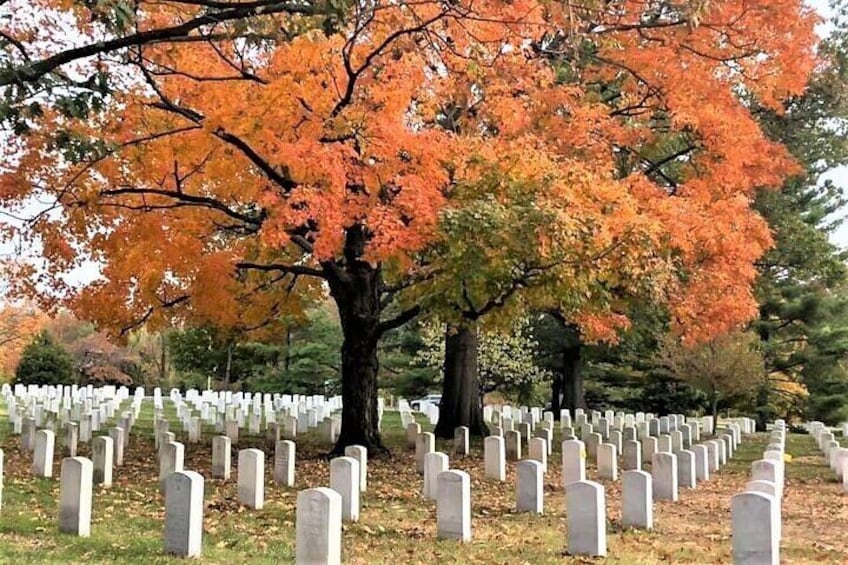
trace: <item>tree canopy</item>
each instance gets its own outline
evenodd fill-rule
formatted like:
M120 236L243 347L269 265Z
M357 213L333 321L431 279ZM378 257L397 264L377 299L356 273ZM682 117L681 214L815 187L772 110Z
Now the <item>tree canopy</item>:
M20 7L27 16L0 23L0 85L5 85L2 120L17 137L4 148L0 195L13 211L29 220L6 222L6 236L23 238L43 260L19 262L8 271L19 292L61 302L117 331L176 320L252 332L281 332L287 317L299 315L326 284L338 308L344 339L341 347L343 424L337 451L350 443L380 447L376 421L377 347L383 335L444 298L467 302L473 311L514 300L561 310L590 337L609 337L629 322L620 298L646 293L668 304L684 340L707 339L755 316L754 264L771 242L767 226L749 206L758 188L778 185L798 168L782 144L766 137L740 92L778 114L786 97L800 94L815 63L815 15L798 0L732 0L682 3L586 2L559 4L535 1L343 3L218 2L189 0L89 3L43 0ZM98 265L101 276L80 290L64 276L86 261ZM84 46L68 48L55 31L67 23ZM35 201L48 203L31 215Z
M783 142L803 168L777 191L762 191L754 205L768 222L774 238L774 246L757 263L759 274L755 288L760 311L752 326L762 340L767 372L778 385L770 396L765 388L760 395L760 411L766 410L769 400L791 406L795 413L803 408L805 399L809 404L808 416L833 422L848 415L845 396L848 391L848 374L844 363L848 348L848 272L845 265L846 253L831 242L830 237L842 222L837 212L847 203L843 190L825 175L831 168L848 165L848 81L846 38L840 27L820 46L821 62L804 93L786 101L783 113L759 108L756 115L769 136ZM762 419L768 419L774 413L766 412Z
M752 399L752 393L765 377L764 364L757 337L750 333L737 331L723 335L705 343L692 347L685 347L670 336L664 340L659 350L658 363L668 369L677 378L690 383L708 397L713 415L717 416L718 401L734 396L748 396Z

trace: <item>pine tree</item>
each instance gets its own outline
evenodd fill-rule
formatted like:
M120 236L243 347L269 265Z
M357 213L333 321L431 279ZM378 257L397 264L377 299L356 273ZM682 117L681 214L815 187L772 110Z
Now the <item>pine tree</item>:
M830 169L848 164L848 139L844 136L848 121L848 54L843 34L837 33L820 47L827 64L816 73L804 95L790 99L782 115L759 107L756 113L765 131L774 139L784 143L803 168L803 172L787 181L780 191L762 191L754 206L766 218L773 233L775 245L758 264L759 274L756 290L759 304L759 318L752 326L763 342L766 366L772 386L761 388L757 404L758 416L762 423L775 417L773 405L781 400L797 405L796 384L804 384L810 396L807 417L831 422L848 415L848 375L842 363L848 351L848 299L844 294L848 280L845 263L847 255L830 241L829 237L840 224L832 215L847 203L841 187L822 177Z

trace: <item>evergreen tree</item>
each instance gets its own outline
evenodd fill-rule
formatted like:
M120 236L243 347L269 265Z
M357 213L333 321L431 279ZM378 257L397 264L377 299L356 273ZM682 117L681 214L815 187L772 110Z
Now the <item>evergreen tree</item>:
M42 331L27 345L23 352L15 373L15 383L42 385L69 384L75 381L74 363L71 356L62 346L57 343L47 331Z
M809 393L808 417L832 422L848 415L848 375L843 364L848 348L848 302L844 294L846 287L846 254L828 239L840 222L833 216L846 202L842 189L823 176L832 168L848 164L848 90L846 86L848 54L843 34L837 31L820 49L828 64L814 76L805 94L788 101L783 115L760 108L757 113L767 134L787 145L803 169L778 191L764 191L757 197L756 208L769 222L775 244L758 265L760 274L756 290L760 307L759 318L752 326L762 341L766 367L775 386L760 388L757 403L758 418L763 423L779 415L774 410L774 404L798 405L797 383L803 384Z
M414 321L388 333L380 347L381 374L379 386L383 389L390 389L398 396L409 399L419 398L437 390L441 385L441 367L419 362L417 358L420 351L426 347L423 331L423 324L419 319Z

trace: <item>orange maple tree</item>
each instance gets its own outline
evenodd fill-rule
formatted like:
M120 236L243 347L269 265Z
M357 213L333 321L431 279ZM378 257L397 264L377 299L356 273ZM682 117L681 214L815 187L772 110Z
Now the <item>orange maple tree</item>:
M264 326L327 286L338 307L344 336L342 352L343 425L336 451L356 442L377 449L377 344L382 335L418 314L422 301L413 284L457 275L427 255L443 241L445 214L470 205L465 191L483 191L507 208L525 195L547 218L521 234L525 246L511 247L541 265L558 264L543 281L553 303L560 289L581 289L583 298L562 305L590 336L606 337L627 320L611 299L651 278L691 340L725 330L753 314L753 262L770 243L766 225L748 207L756 189L776 184L794 168L785 150L765 138L742 101L751 96L770 108L802 90L814 60L814 15L798 0L541 2L537 1L304 3L172 0L98 3L95 7L62 0L40 0L29 5L31 17L0 25L6 39L0 86L6 85L6 119L21 134L5 148L0 194L8 206L26 214L35 199L49 204L22 227L10 222L7 229L34 242L45 262L18 262L12 279L23 293L61 299L79 313L118 329L188 317L249 330ZM98 264L101 276L80 290L61 276L86 260ZM69 48L54 35L66 21L73 21L85 45ZM523 282L486 295L496 306L525 286ZM491 177L509 179L510 192L488 182Z
M47 316L32 304L23 303L5 305L0 311L0 379L9 380L14 376L16 368L23 350L30 340L44 328L48 321Z

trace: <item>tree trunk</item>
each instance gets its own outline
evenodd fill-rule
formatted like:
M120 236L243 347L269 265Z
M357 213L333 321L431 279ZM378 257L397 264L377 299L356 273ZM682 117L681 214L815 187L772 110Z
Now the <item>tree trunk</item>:
M377 355L377 342L372 331L360 326L360 331L348 327L343 330L344 338L342 349L342 426L333 454L343 454L345 447L351 445L361 445L366 447L370 453L385 452L378 427L378 395L377 378L379 367Z
M291 354L291 328L287 326L286 333L285 353L284 360L284 374L286 378L290 378Z
M448 328L445 338L444 379L442 396L438 421L434 431L435 435L442 438L453 438L455 427L468 426L470 435L484 437L489 433L483 419L482 399L478 374L477 350L478 340L476 326L470 324L455 328Z
M560 412L563 407L563 377L562 373L555 373L552 378L551 383L551 410L553 413L555 420L560 420Z
M166 378L168 377L167 364L167 349L166 336L164 331L160 331L160 346L161 350L160 363L160 383L171 382Z
M765 430L767 423L773 420L774 418L770 404L770 388L768 383L764 383L758 388L756 397L755 416L757 423L757 429Z
M712 393L711 406L711 412L713 419L714 423L718 421L718 402L719 400L717 391L714 390Z
M586 408L584 393L584 383L582 371L582 345L578 338L575 343L568 344L563 350L563 360L562 379L564 391L563 407L568 409L573 413L578 408Z
M233 355L233 343L228 341L227 348L227 353L225 371L224 380L225 390L230 390L231 380L232 359Z
M765 430L767 424L770 419L769 399L770 393L766 377L773 369L773 359L768 355L764 355L766 384L762 385L758 388L755 400L755 416L757 429ZM761 306L760 311L760 319L762 323L759 326L759 337L763 345L763 351L770 351L767 345L771 338L771 330L769 322L769 314L765 306Z
M366 236L364 228L355 226L347 231L345 245L345 261L323 264L332 296L338 308L343 335L342 356L342 422L341 431L332 454L343 454L345 446L362 445L375 455L388 452L382 443L378 425L378 385L377 380L379 368L377 347L380 336L380 315L382 309L379 298L381 279L381 267L360 259L365 247Z

